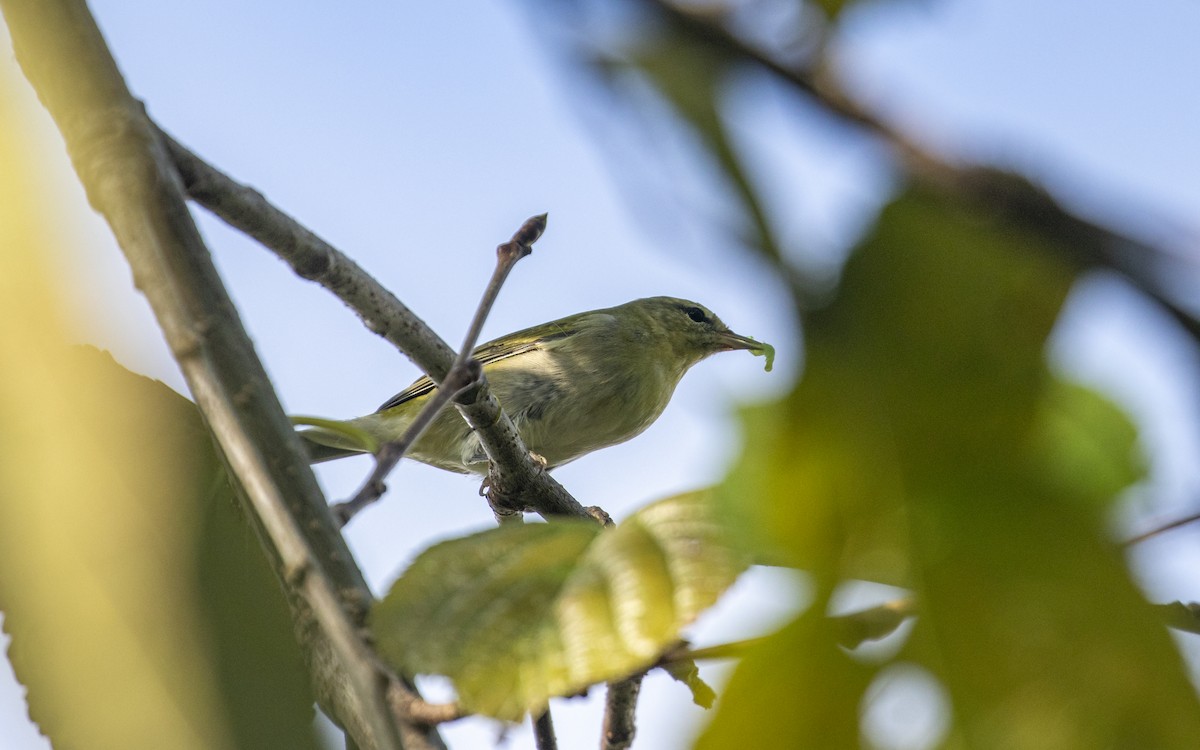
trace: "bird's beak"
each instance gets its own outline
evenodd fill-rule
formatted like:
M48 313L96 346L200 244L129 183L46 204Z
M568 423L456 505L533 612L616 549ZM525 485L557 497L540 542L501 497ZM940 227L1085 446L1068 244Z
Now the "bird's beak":
M767 361L765 368L769 372L773 364L774 354L774 348L770 345L730 331L723 331L718 335L718 340L723 350L747 350L757 356L765 356Z
M729 331L724 331L719 334L718 338L723 350L750 350L761 349L763 344L751 338Z

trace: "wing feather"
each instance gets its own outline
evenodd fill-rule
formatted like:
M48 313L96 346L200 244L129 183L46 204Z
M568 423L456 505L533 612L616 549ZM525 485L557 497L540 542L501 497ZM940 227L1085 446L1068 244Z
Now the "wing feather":
M564 339L574 334L578 329L570 319L557 322L556 330L548 334L534 335L535 329L528 329L482 344L474 350L473 357L484 366L502 360L540 349L547 343ZM437 387L434 381L427 376L423 376L381 405L376 412L386 411L429 393Z

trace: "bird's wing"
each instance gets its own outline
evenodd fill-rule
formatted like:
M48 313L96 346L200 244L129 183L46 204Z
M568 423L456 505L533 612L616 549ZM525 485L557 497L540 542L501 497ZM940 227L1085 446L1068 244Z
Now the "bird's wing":
M539 349L548 343L569 337L578 330L568 319L556 323L553 331L539 330L535 336L532 329L527 329L481 345L474 350L473 356L483 366ZM431 392L437 386L429 376L423 376L380 406L376 412L380 412L393 408Z

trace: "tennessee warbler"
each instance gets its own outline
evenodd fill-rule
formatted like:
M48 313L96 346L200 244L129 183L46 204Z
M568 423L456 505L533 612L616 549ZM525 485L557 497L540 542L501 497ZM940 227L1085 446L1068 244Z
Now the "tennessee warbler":
M767 357L766 369L770 371L775 350L768 345L733 332L707 308L690 301L668 297L652 297L609 308L579 313L503 336L477 347L473 353L482 366L492 391L514 423L528 449L543 459L548 468L558 467L595 450L623 442L641 433L660 416L685 372L696 363L719 351L744 350ZM364 434L380 444L399 439L437 386L424 376L379 407L375 413L323 427L301 431L316 462L367 451L352 435ZM406 454L413 459L454 472L487 474L488 460L478 438L454 409L444 409Z

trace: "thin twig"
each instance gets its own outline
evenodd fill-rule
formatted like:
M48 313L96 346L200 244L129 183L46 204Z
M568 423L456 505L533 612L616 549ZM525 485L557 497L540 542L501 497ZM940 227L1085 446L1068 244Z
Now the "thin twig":
M497 264L458 354L460 360L469 352L473 351L486 319L503 283L517 262L532 252L532 245L542 236L547 224L547 214L543 213L526 220L509 241L497 246ZM497 472L497 466L494 460L488 476L481 487L480 494L486 497L498 525L523 522L522 508L515 507L493 492L491 475ZM532 464L537 460L530 456Z
M855 648L867 641L881 639L893 633L909 618L917 614L916 600L910 596L889 601L871 608L842 615L837 615L830 618L840 628L839 643L848 648Z
M400 440L383 443L376 455L375 464L370 475L352 498L331 507L340 526L344 526L359 512L368 505L378 500L386 490L384 480L447 404L455 397L479 383L482 371L477 361L468 359L465 363L456 363L445 380L435 391L432 397L409 426Z
M910 597L903 597L863 610L829 617L840 629L839 643L848 648L855 648L868 640L879 640L893 633L905 620L917 614L916 601ZM698 660L740 658L748 651L770 639L769 635L698 648L694 648L685 643L664 653L655 666Z
M606 695L606 705L602 733L601 750L627 750L633 743L636 733L636 707L644 674L639 674L623 680L609 683Z
M557 750L557 741L549 705L546 710L535 719L533 726L537 750Z
M1200 512L1168 523L1133 537L1125 541L1122 545L1128 547L1138 544L1163 533L1200 521Z
M764 636L755 638L747 639L699 648L692 648L686 644L681 647L671 649L664 653L655 666L663 666L669 664L701 660L740 658L748 651L768 640L770 636Z
M548 217L544 213L526 220L509 241L498 246L496 267L477 308L475 314L449 372L400 439L386 443L377 452L373 470L353 498L334 506L335 515L343 526L363 508L379 499L386 490L385 479L405 454L450 401L482 382L482 368L472 355L483 327L504 282L517 262L532 253L532 244L543 234Z
M398 716L420 725L432 726L459 720L467 715L457 702L434 704L425 701L394 679L389 686L388 697L394 712Z
M452 349L396 297L349 258L266 200L261 193L231 179L164 134L164 139L189 196L231 226L251 236L290 265L299 276L320 283L358 314L367 328L388 340L438 383L446 378L456 356ZM530 456L513 424L490 393L486 381L477 388L466 391L471 403L456 402L456 407L477 434L492 464L490 476L493 498L510 505L532 510L544 516L564 515L585 518L594 517Z
M466 361L474 350L484 324L508 275L518 262L532 252L532 246L543 234L547 225L547 214L543 213L527 219L508 241L497 246L497 262L491 278L481 299L458 353L455 364L457 365Z

